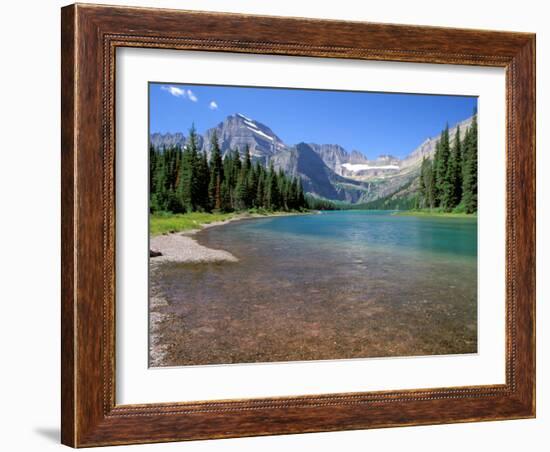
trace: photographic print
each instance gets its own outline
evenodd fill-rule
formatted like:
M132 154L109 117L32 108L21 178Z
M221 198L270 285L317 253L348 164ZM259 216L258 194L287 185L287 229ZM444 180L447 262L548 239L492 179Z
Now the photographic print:
M153 367L443 355L477 353L477 136L478 132L477 97L468 96L340 91L305 89L208 85L150 82L149 93L149 365Z
M529 33L172 10L78 4L63 7L61 17L61 443L74 447L117 445L527 418L536 416L536 231L535 34Z

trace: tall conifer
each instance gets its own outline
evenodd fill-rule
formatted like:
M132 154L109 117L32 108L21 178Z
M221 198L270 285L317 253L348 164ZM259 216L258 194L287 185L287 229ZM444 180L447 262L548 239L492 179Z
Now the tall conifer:
M454 141L453 148L450 153L447 164L441 202L441 207L447 211L451 210L457 206L461 200L462 184L461 146L460 137L460 130L457 126L457 132Z
M438 204L444 204L445 188L448 183L447 174L447 167L450 154L449 133L448 124L442 133L439 143L439 153L437 157L437 161L435 166L436 192L438 199Z
M179 164L177 164L178 172L176 179L177 183L176 190L177 197L184 211L191 212L196 210L200 196L200 184L198 172L199 168L199 158L196 132L193 124L190 130L190 134Z
M222 206L221 191L221 187L223 180L223 164L217 136L215 132L212 134L210 146L211 147L210 166L210 174L209 195L212 208L216 210L220 210Z
M477 195L478 185L477 162L478 158L477 139L477 115L474 115L472 124L466 135L464 142L463 177L463 183L462 187L463 191L463 201L464 207L467 213L473 213L477 211Z
M206 152L202 151L199 155L197 161L197 180L198 184L197 203L198 210L203 211L210 211L211 208L209 198L208 187L209 189L210 175L207 157Z

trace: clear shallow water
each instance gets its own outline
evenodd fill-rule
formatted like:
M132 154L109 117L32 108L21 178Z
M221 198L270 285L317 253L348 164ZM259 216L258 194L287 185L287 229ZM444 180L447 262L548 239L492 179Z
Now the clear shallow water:
M477 352L477 219L399 216L386 211L337 211L313 215L276 217L243 221L201 231L196 237L201 244L211 248L228 250L240 260L236 263L196 264L165 264L158 272L154 284L169 304L164 310L173 318L163 335L163 342L169 347L165 365L211 364L246 362L258 362L468 353Z

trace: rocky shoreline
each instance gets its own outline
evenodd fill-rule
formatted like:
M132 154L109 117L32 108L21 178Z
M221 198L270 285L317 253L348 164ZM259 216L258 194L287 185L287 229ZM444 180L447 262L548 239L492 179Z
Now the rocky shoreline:
M160 293L159 289L154 281L156 278L151 278L149 292L149 367L158 367L163 365L167 356L168 346L162 340L162 332L171 322L173 316L163 311L168 305L167 301ZM151 277L154 273L156 268L151 266Z
M250 219L265 218L277 216L286 216L303 215L308 213L280 213L267 216L265 215L254 215L248 214L235 216L224 221L214 222L202 225L201 228L183 232L177 232L150 237L150 263L154 264L166 262L181 263L233 262L238 262L237 258L227 251L208 248L199 244L192 236L203 229L225 225L232 222Z
M236 216L227 220L203 224L201 228L183 232L177 232L150 237L150 257L149 261L150 273L149 314L149 367L156 367L165 366L170 354L170 345L165 339L166 332L176 327L179 323L177 315L166 311L169 304L156 282L155 273L159 271L163 263L186 263L190 264L220 262L238 262L237 258L228 251L209 248L199 244L193 236L202 229L221 226L232 222L258 218L265 218L269 216L247 214ZM270 216L303 215L296 213L281 213Z
M192 236L202 229L204 229L223 225L250 217L241 216L237 216L226 220L214 222L202 225L200 229L195 229L188 231L165 234L154 236L150 238L150 263L160 263L164 262L187 263L225 262L238 262L237 258L227 251L208 248L199 244Z
M163 332L174 325L177 316L166 312L165 308L169 305L167 301L163 296L156 282L155 274L159 268L160 264L169 262L182 263L200 263L225 261L230 262L235 262L239 260L229 252L222 250L211 249L201 245L192 237L199 229L189 231L166 234L151 237L149 247L150 286L149 293L149 367L159 367L165 365L170 346L163 341ZM202 225L201 229L222 225L242 218L236 217L229 220Z
M228 262L238 262L237 258L227 251L211 249L201 245L187 233L172 233L168 234L152 237L150 241L151 256L151 263L173 262L180 263L194 263L217 262L225 261Z

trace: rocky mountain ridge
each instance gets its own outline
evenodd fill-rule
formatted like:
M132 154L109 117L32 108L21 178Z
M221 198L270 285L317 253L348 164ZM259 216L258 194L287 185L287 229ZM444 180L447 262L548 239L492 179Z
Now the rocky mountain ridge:
M401 187L410 191L414 188L414 179L418 176L422 159L434 155L436 142L441 136L429 137L403 159L388 155L381 155L371 161L359 150L348 151L338 144L300 143L294 146L286 144L270 127L240 113L236 113L198 137L199 148L209 154L211 137L216 133L223 156L230 150L239 149L242 154L248 145L253 161L257 161L266 166L272 161L276 168L301 178L305 191L315 196L331 200L353 203L370 202L394 193L398 193ZM185 146L186 138L183 133L167 134L152 133L150 137L150 144L155 147ZM449 129L450 138L453 140L459 125L462 137L473 118L468 118Z

